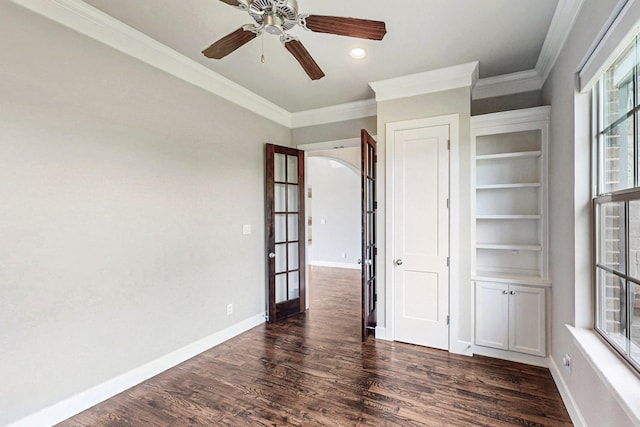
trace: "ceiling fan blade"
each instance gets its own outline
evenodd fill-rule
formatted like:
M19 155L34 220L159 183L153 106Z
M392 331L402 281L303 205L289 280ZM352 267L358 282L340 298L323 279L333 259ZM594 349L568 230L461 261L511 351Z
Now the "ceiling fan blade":
M376 40L382 40L386 32L386 27L385 22L362 19L316 15L310 15L306 17L306 27L312 31L339 35L344 36Z
M235 7L242 5L242 3L238 0L219 0L227 4L233 6L237 6Z
M300 64L305 71L312 80L318 80L325 76L324 72L320 68L301 42L297 40L292 40L285 43L286 48Z
M221 59L258 36L257 34L251 31L246 31L242 28L239 29L218 40L202 52L206 57L214 59Z

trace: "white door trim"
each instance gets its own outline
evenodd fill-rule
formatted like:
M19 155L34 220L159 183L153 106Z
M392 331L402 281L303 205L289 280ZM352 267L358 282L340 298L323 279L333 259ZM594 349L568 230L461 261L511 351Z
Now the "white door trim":
M385 222L385 251L387 255L385 261L385 300L386 339L395 341L394 324L394 270L393 266L394 218L394 162L395 132L400 131L444 125L448 125L450 134L450 153L449 182L450 188L449 233L450 239L449 254L450 258L449 307L450 318L449 339L449 352L462 353L465 349L456 348L459 341L459 285L460 221L460 191L459 168L459 114L453 114L415 120L387 123L386 128L386 146L385 150L386 158L385 173L386 177L385 192L385 204L388 209Z

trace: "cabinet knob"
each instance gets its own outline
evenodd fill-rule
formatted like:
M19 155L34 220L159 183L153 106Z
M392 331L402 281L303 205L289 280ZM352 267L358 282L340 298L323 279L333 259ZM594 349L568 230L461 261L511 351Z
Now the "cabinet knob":
M508 291L507 290L503 290L502 293L502 294L506 294L504 295L508 294Z
M510 291L511 296L512 295L515 295L517 293L514 291Z

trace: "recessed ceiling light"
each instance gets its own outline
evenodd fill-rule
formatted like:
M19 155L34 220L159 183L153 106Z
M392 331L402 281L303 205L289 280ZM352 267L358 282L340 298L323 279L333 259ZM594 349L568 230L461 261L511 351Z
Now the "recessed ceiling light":
M366 53L364 49L360 48L355 48L350 51L350 56L356 59L360 59L365 57L366 55Z

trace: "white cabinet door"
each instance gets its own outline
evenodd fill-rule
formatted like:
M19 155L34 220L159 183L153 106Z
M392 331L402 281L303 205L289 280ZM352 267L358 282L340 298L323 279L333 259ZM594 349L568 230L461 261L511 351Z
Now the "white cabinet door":
M479 345L508 350L509 348L509 286L506 284L483 282L477 282L475 287L476 291L475 318L476 318L475 329L475 343Z
M545 288L511 285L509 288L509 350L541 356L546 356L545 320L546 318L545 307Z

